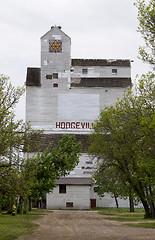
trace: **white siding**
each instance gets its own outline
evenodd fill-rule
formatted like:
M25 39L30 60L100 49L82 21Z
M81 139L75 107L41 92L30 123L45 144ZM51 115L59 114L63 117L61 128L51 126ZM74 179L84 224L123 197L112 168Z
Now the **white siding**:
M96 199L96 207L116 207L116 203L115 198L110 195L112 194L109 194L105 193L104 197L99 197L93 190L94 186L91 186L90 193L90 198L92 199ZM119 205L119 207L124 207L128 208L130 207L129 204L129 199L127 198L128 199L123 199L118 196L117 200ZM143 207L141 203L140 203L135 207L140 208L142 208Z
M81 186L71 185L67 185L66 188L66 193L59 193L59 186L56 187L51 194L47 194L47 208L49 209L68 209L68 207L66 208L66 202L73 202L73 208L70 209L89 209L90 207L90 188L89 186L85 186L79 185Z
M131 76L131 68L129 67L111 66L95 66L91 67L87 66L74 66L74 68L73 66L74 72L71 73L72 78L73 77L87 77L91 78L95 77L114 78L122 77L123 78L127 78ZM86 74L82 74L82 69L88 69L88 73ZM112 69L117 69L117 74L112 74Z
M117 99L122 97L124 93L125 88L75 88L69 89L61 87L53 88L53 83L50 79L48 84L40 87L27 87L26 96L26 120L31 122L32 126L38 126L38 128L43 128L49 132L54 133L58 132L89 133L91 130L91 126L92 122L97 119L101 109L108 105L113 104ZM56 123L60 122L80 122L80 126L75 128L62 128L56 127ZM89 127L85 125L82 129L81 121L84 125L84 122L89 122ZM58 79L58 84L62 80Z

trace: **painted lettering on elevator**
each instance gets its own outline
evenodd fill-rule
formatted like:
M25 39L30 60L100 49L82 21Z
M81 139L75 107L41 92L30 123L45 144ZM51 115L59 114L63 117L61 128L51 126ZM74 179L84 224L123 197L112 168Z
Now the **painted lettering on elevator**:
M56 128L59 129L92 129L93 127L93 123L87 122L56 122Z

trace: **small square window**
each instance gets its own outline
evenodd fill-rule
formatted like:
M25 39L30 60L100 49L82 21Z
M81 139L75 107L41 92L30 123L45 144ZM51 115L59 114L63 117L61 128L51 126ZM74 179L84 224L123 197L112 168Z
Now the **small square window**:
M117 74L117 69L112 69L112 74Z
M59 84L55 83L54 82L53 87L58 87L58 85Z
M53 73L53 79L58 79L58 73Z
M73 206L73 202L66 202L66 207L68 207L72 208Z
M62 184L60 184L59 187L59 193L66 193L66 185Z
M88 69L86 68L84 69L82 69L82 74L87 74L88 73Z
M46 75L46 79L52 79L52 75Z

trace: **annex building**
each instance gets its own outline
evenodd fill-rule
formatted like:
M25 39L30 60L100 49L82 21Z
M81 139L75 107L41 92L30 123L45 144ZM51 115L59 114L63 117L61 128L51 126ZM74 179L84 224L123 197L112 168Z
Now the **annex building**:
M102 207L110 207L115 206L115 200L108 195L101 199L97 195L92 184L91 178L96 169L94 162L86 153L88 145L88 136L92 130L92 124L98 117L102 108L106 105L113 104L117 99L122 97L125 89L131 86L131 67L130 60L126 59L71 59L71 38L62 31L60 26L54 26L46 33L41 38L41 67L37 68L27 67L26 90L26 121L30 121L32 126L37 129L45 129L42 135L41 148L44 149L49 145L54 146L64 134L74 134L77 140L82 141L82 151L79 163L69 176L56 180L57 187L46 197L46 208L65 209L65 208L80 209L88 209L93 206ZM119 202L120 206L128 206L128 202L120 199Z

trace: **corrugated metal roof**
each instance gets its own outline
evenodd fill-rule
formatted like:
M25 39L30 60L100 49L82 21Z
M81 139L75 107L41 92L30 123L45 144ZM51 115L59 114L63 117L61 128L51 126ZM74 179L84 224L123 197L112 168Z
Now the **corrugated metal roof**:
M82 178L78 177L80 178L74 178L70 177L66 178L68 177L64 178L56 179L56 183L57 185L61 184L70 185L91 185L92 183L92 179L90 178Z
M106 78L102 77L94 78L85 77L79 78L79 83L73 82L78 79L76 77L75 80L72 76L71 81L71 87L131 87L131 78L117 78L119 77L111 78Z
M131 66L130 61L129 59L72 59L71 65L74 66L116 66L125 67L129 67Z
M49 148L53 149L53 147L56 147L60 139L62 138L63 134L59 133L53 134L54 133L46 134L42 133L41 135L37 136L37 142L39 147L39 151L44 151L47 147L51 147ZM76 142L79 142L79 140L82 144L82 148L81 152L84 153L88 150L89 143L88 142L88 134L75 134ZM73 134L68 134L71 135ZM67 134L66 132L65 134Z

